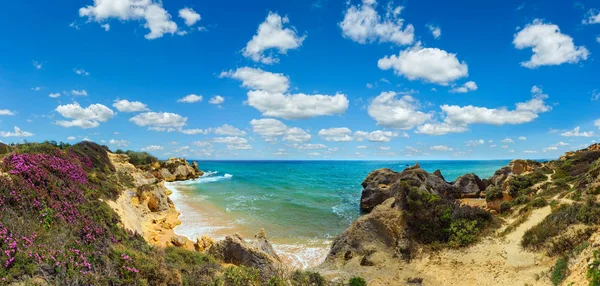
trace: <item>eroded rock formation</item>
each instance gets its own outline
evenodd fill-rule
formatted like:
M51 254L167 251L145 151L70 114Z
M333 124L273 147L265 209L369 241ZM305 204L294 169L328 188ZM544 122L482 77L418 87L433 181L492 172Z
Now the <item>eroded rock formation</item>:
M256 236L257 240L251 242L247 241L239 234L235 234L215 243L208 249L207 253L224 262L239 265L258 268L262 273L272 273L277 270L277 265L281 264L281 261L266 238L263 231Z

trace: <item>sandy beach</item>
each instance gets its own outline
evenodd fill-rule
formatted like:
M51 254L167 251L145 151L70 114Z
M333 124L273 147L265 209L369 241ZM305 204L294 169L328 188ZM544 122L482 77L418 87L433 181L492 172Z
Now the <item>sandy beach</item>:
M216 240L222 239L235 233L241 233L247 240L252 240L257 232L262 228L269 234L269 224L255 225L249 225L240 223L244 218L216 206L200 195L194 193L194 188L192 184L193 181L165 183L165 187L169 189L172 193L170 197L180 215L181 224L174 229L176 234L185 236L194 241L203 235L207 235ZM308 239L273 237L269 238L278 254L287 264L295 268L305 269L319 265L324 261L332 241L323 239Z

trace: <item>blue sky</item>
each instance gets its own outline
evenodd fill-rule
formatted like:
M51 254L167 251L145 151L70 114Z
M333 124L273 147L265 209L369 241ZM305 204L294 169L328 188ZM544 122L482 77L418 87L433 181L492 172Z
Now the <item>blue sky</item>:
M357 1L321 0L299 1L174 1L130 0L42 1L7 1L0 18L3 40L0 52L0 139L4 143L51 140L71 142L90 140L115 148L145 150L162 158L181 156L197 159L462 159L551 158L596 142L600 134L600 64L596 58L600 51L600 4L596 1L508 1Z

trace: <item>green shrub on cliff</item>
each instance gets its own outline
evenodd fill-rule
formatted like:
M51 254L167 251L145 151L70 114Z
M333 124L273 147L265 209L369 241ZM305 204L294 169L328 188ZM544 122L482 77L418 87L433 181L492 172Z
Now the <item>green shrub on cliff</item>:
M349 286L367 286L367 284L365 280L363 278L359 277L354 277L349 280Z
M295 270L291 275L290 279L293 286L302 286L306 285L317 286L323 286L327 285L326 281L321 274L317 272Z
M593 254L593 260L592 260L590 265L588 265L588 270L586 274L587 279L590 281L589 285L592 286L600 286L600 251L596 250L595 250Z
M551 280L553 284L553 285L557 286L561 284L561 283L566 277L568 269L568 257L564 257L557 260L557 261L552 269L551 276Z
M583 204L577 203L570 205L561 205L551 214L545 218L542 222L528 230L524 234L521 243L523 247L535 250L538 250L544 247L547 242L562 232L571 225L579 223L590 225L596 224L600 222L600 204L592 200L589 200Z
M483 229L491 222L492 218L491 214L479 208L472 207L458 204L451 200L443 198L437 195L422 191L415 187L408 188L405 197L404 212L406 216L407 228L412 238L417 241L424 244L447 243L451 246L456 247L468 245L476 241L479 233Z
M243 266L235 267L237 266L231 266L226 268L224 274L224 278L225 286L240 286L257 285L261 285L260 276L260 272L256 269Z
M500 199L504 196L503 195L501 188L498 186L491 186L486 189L486 201L493 201L499 199Z
M146 152L139 152L130 150L124 151L119 149L114 152L117 154L125 154L129 156L129 163L133 164L135 166L140 166L150 164L157 162L158 162L158 159L152 155Z

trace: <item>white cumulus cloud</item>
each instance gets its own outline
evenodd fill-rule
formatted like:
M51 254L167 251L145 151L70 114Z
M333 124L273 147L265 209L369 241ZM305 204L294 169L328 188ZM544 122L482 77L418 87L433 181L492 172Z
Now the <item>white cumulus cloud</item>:
M532 23L527 25L513 37L513 45L518 49L532 48L533 54L529 61L521 62L521 65L528 68L534 68L546 65L559 65L565 63L577 63L582 60L586 60L589 55L589 51L583 46L575 46L572 38L568 35L562 33L557 25L549 23L547 24L536 18Z
M125 140L119 140L111 139L109 142L110 145L113 145L119 147L126 147L131 143Z
M74 68L73 70L76 74L80 75L89 76L89 72L86 71L82 69Z
M441 35L441 29L439 27L432 25L427 25L427 27L430 31L435 39L438 39Z
M335 128L321 129L318 133L318 135L327 141L340 142L344 142L353 141L352 132L349 128L345 127L341 127L339 128Z
M60 105L55 110L62 116L72 120L61 120L54 122L58 125L64 127L78 127L86 129L89 128L94 128L99 126L101 122L105 122L114 117L115 113L109 108L101 104L92 104L85 108L82 107L76 102L72 104Z
M140 151L150 152L163 150L164 148L163 146L157 145L149 145L140 149L142 150Z
M19 127L15 126L13 128L13 132L7 131L9 132L1 131L0 132L0 136L3 137L27 137L34 136L35 134L21 130Z
M478 87L474 81L469 81L460 86L454 87L449 91L452 93L466 93L470 91L474 91L478 89Z
M253 132L259 135L264 138L266 142L274 143L281 137L284 141L299 142L305 142L311 140L311 135L306 131L300 128L296 127L289 127L279 120L267 118L265 119L255 119L250 121L251 127L252 125Z
M560 135L566 137L591 137L595 135L596 134L592 131L590 131L580 132L580 127L578 126L572 130L561 133Z
M219 135L238 136L243 136L247 133L233 126L226 124L223 125L214 129L214 133Z
M86 90L72 90L71 93L74 96L88 96L88 94Z
M380 15L376 9L377 4L375 0L363 0L362 5L351 5L344 14L344 19L339 23L343 36L359 43L364 44L378 41L381 43L389 42L398 45L408 45L413 43L414 39L414 28L412 24L404 25L404 19L400 18L400 13L404 10L402 6L394 7L388 4L384 15Z
M249 67L243 67L236 70L226 71L222 72L220 77L228 77L241 80L244 87L251 89L247 94L248 99L245 103L251 106L262 112L264 116L277 117L287 119L304 119L318 116L340 114L345 112L348 107L349 102L344 94L337 93L333 95L316 94L312 95L301 93L292 94L287 92L289 88L289 79L285 75L273 73Z
M179 10L179 17L182 18L187 26L192 26L201 19L201 16L191 8L184 8Z
M421 80L442 85L446 85L460 78L468 76L468 65L463 61L459 61L456 55L437 48L423 48L419 43L415 46L404 50L397 55L386 56L378 60L378 67L383 70L393 69L396 74L401 75L410 80Z
M218 105L222 104L225 100L224 97L223 97L219 95L214 95L209 101L210 104Z
M119 100L115 100L113 104L113 108L114 106L118 111L123 112L135 112L148 111L147 105L141 102L137 101Z
M600 11L593 9L591 9L587 12L586 17L588 17L583 20L582 21L583 24L600 24Z
M184 103L192 103L201 102L203 99L202 95L190 94L186 96L177 100L177 102Z
M516 103L514 110L509 110L505 107L494 108L480 107L469 105L465 106L449 105L442 105L440 107L445 117L442 122L428 123L418 127L416 132L431 135L441 135L449 133L458 133L468 131L468 126L474 124L490 124L494 125L515 124L521 124L530 122L538 118L540 113L548 112L552 108L544 102L548 96L539 88L535 86L532 89L533 98L529 101Z
M289 88L289 78L281 73L273 73L257 68L243 67L235 70L225 71L220 74L220 77L228 77L242 81L242 86L254 90L263 90L272 93L281 93L286 92Z
M177 32L178 28L176 23L171 20L171 16L162 6L162 1L148 0L94 0L94 5L89 5L79 9L79 16L88 18L89 20L104 24L109 20L113 18L122 21L144 21L144 27L150 30L145 36L146 39L154 39L159 38L168 33L173 34Z
M349 105L349 101L344 94L326 95L319 94L309 95L302 93L294 94L272 93L265 91L258 90L248 91L248 99L247 104L262 112L264 116L277 117L287 119L305 119L319 116L340 114L345 112Z
M427 120L431 118L431 115L418 111L419 103L416 99L409 95L404 95L400 98L397 98L398 93L389 91L391 92L383 92L372 101L368 108L368 113L372 118L376 120L377 124L382 126L403 129L410 129L418 125L422 124Z
M242 51L244 56L251 59L256 62L260 62L266 64L271 64L279 62L279 58L272 52L267 52L274 49L280 54L286 54L288 50L296 49L301 46L306 36L299 36L293 26L284 28L284 25L289 23L289 19L286 17L282 17L276 13L270 12L269 13L265 21L259 25L257 32Z
M387 131L376 130L376 131L369 132L363 131L356 131L354 134L355 139L360 142L366 140L373 142L390 142L393 138L398 137L398 133Z
M441 145L430 146L430 150L434 151L438 151L445 152L453 151L453 148L447 147L449 146Z
M0 116L12 116L16 114L12 111L7 109L1 109L0 112Z
M140 113L129 119L129 121L139 126L145 127L164 128L180 128L186 125L187 117L184 117L178 114L165 112L146 112L144 113Z

